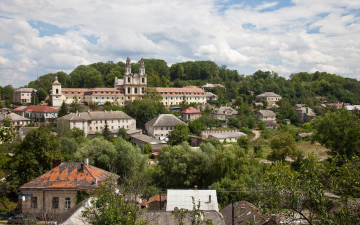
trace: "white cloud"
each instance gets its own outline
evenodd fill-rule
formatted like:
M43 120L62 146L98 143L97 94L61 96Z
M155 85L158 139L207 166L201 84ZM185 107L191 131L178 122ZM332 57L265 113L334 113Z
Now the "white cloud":
M3 0L0 6L0 28L2 32L0 42L0 85L12 84L16 86L23 85L34 79L38 66L40 75L59 70L72 71L77 65L109 60L116 61L131 56L135 61L142 57L163 59L170 64L190 60L213 60L219 64L225 64L234 69L239 69L239 73L261 69L273 70L284 76L294 72L321 70L346 76L357 77L360 72L357 65L360 59L360 20L359 14L360 2L351 0L340 1L336 0L292 0L293 5L284 7L279 2L266 2L253 6L244 2L232 6L227 1L204 0L191 1L187 0L162 1L154 0L135 0L121 3L115 0L61 0L48 1L44 0ZM45 24L52 24L66 31L46 36L39 36L45 31L52 31ZM90 43L86 37L91 36L98 38L96 43ZM36 30L31 24L38 28L40 22L46 23ZM226 8L220 5L227 4Z

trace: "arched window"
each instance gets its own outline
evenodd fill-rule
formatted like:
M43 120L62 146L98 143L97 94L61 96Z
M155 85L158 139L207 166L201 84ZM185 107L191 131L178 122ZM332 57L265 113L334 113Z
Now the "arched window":
M135 94L137 94L137 88L134 89Z
M130 83L130 77L128 77L128 83Z
M130 93L130 87L128 87L128 93Z
M146 82L145 81L144 77L143 79L142 77L142 83Z
M59 92L58 88L57 90L56 88L56 94L60 93Z

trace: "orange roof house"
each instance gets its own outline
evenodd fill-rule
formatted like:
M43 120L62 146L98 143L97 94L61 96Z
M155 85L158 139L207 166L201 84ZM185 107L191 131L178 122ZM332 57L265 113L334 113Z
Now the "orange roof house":
M183 121L186 120L191 120L191 121L199 118L200 117L202 112L193 107L190 107L186 109L181 112L181 117Z
M23 213L47 213L58 214L66 212L69 209L75 206L78 193L78 191L94 190L98 188L99 184L103 183L105 179L110 178L114 179L116 181L119 177L118 175L111 173L88 164L88 159L84 163L78 162L67 162L61 163L61 159L55 159L53 162L53 169L49 171L29 182L23 185L19 189L21 192L22 200L21 204Z

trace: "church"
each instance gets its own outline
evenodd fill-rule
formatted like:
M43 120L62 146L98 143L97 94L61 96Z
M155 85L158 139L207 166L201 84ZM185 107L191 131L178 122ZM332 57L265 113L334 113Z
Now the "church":
M142 97L147 86L147 75L145 72L144 60L142 58L139 63L139 73L131 73L131 60L127 57L125 68L125 73L122 79L115 78L114 84L114 88L62 88L56 77L54 82L52 84L52 89L50 93L50 100L53 107L60 107L63 101L67 104L71 104L75 101L79 103L89 104L90 103L98 103L98 105L103 105L107 102L120 106L125 104L125 101L132 101ZM162 102L165 106L180 105L184 98L187 103L206 104L206 94L204 89L193 86L186 86L188 87L178 88L168 87L164 88L159 86L155 89L160 93L163 98Z

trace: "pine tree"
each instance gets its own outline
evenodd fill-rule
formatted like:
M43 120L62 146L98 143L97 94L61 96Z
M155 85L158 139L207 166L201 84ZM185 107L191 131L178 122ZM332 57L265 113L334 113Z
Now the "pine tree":
M109 141L110 141L111 135L111 131L109 129L107 121L105 119L105 126L102 132L102 134L104 138L105 139Z
M60 117L64 116L68 114L68 109L65 103L65 101L63 101L63 102L58 113L58 117Z
M38 105L39 103L38 98L34 90L33 90L31 94L31 104L34 105Z

